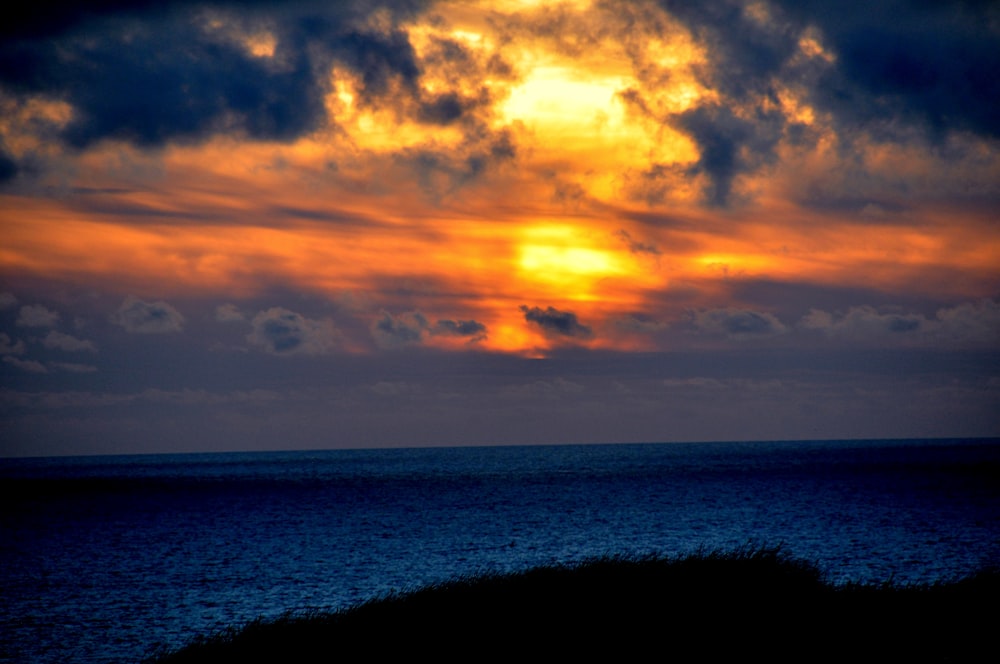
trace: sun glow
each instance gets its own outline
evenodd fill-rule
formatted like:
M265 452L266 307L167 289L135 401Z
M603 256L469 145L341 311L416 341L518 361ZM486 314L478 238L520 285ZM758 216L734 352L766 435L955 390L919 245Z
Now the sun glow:
M564 298L575 300L589 300L597 297L597 284L601 279L628 274L628 267L618 253L596 246L594 241L573 227L553 224L530 227L524 230L518 248L518 275L521 280L560 292Z

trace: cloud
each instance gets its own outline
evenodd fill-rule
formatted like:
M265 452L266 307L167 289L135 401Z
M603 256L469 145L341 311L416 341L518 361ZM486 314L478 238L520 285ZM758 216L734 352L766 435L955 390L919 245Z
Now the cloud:
M706 333L724 335L730 338L765 337L783 334L787 329L773 314L735 308L723 308L697 311L690 314L691 321L698 330Z
M295 312L279 307L275 307L258 313L251 321L252 331L247 337L248 342L266 352L277 355L321 355L333 352L340 347L341 335L329 319L316 320L307 318Z
M917 126L936 136L952 130L973 132L982 136L1000 138L1000 83L994 73L1000 69L1000 33L997 28L1000 12L994 2L939 3L897 2L868 3L856 0L834 3L776 0L786 16L797 23L817 27L825 46L837 57L811 92L817 105L834 113L841 126L876 126L882 131L903 125Z
M517 154L517 147L513 133L506 129L493 131L481 126L465 132L464 142L457 146L441 147L431 144L422 144L414 148L402 150L395 158L396 162L405 166L415 172L421 188L430 196L438 197L454 192L460 187L472 182L514 160Z
M725 206L730 204L737 176L756 172L760 167L774 162L778 145L789 123L775 105L775 89L798 50L799 29L771 15L764 3L752 4L729 0L696 3L662 0L659 4L676 20L686 27L700 44L704 45L708 63L698 73L701 83L716 93L705 98L700 104L677 113L660 116L659 120L688 135L699 147L697 162L685 169L687 176L705 175L703 198L711 206ZM655 166L646 173L647 179L657 180L675 173L676 169ZM630 103L644 109L650 108L641 89L627 92Z
M53 362L49 366L71 373L93 373L97 371L97 368L91 365L77 363Z
M48 371L42 363L32 360L26 360L14 357L10 355L4 355L2 359L4 362L24 371L30 373L48 373Z
M3 310L11 308L16 305L18 300L12 293L6 292L2 292L0 295L0 310ZM1 176L0 180L2 180Z
M172 306L162 301L148 303L129 295L119 308L110 318L111 322L122 327L129 333L154 334L181 332L184 322L184 317Z
M476 320L459 320L441 319L433 324L420 312L407 312L396 316L384 311L378 319L372 323L371 332L377 344L383 348L395 348L423 343L427 337L467 337L471 343L486 339L487 327Z
M648 254L658 256L662 253L655 245L645 243L634 239L625 229L620 229L613 234L626 245L631 254Z
M780 74L787 61L797 53L798 30L781 16L776 16L765 3L753 3L736 0L715 0L693 3L682 0L661 0L660 4L665 10L689 29L701 43L707 45L706 54L710 59L711 69L703 73L726 96L735 99L745 99L766 88L776 75Z
M702 107L694 108L677 116L675 122L684 131L700 146L700 155L696 163L687 169L689 175L704 174L708 176L708 182L703 193L706 201L712 205L723 206L730 202L735 178L742 173L755 171L763 164L772 163L775 159L775 148L780 140L782 121L776 113L758 113L752 121L737 116L727 107Z
M467 337L473 340L481 340L486 338L487 329L485 325L475 320L458 320L440 319L430 330L431 335L440 336Z
M241 311L233 304L224 304L216 307L215 314L215 321L226 323L233 322L240 322L245 320L245 317Z
M400 92L414 94L420 71L415 52L406 32L394 28L382 33L368 30L348 29L333 40L332 45L339 62L346 65L360 76L362 101L371 104L378 98Z
M814 308L798 322L800 328L819 331L831 338L865 342L901 342L919 345L937 345L961 347L977 346L994 347L1000 340L1000 305L991 299L977 302L969 302L938 310L932 318L919 313L901 311L897 308L880 309L869 305L850 307L845 313L832 313Z
M712 67L706 74L715 88L732 101L742 104L773 92L775 84L810 84L811 102L835 115L840 126L880 125L884 127L911 125L937 131L946 128L968 130L987 136L1000 136L1000 85L993 74L1000 66L997 29L998 11L988 3L924 3L892 0L875 3L855 0L833 3L811 0L774 0L765 4L727 0L697 3L663 0L660 4L705 43ZM824 50L822 58L809 51ZM809 49L803 49L803 40L809 40Z
M14 341L5 333L0 332L0 355L22 355L25 351L25 343L21 340Z
M41 305L27 305L20 308L16 324L23 327L54 327L58 322L60 317L59 313L51 310Z
M1000 341L1000 303L993 300L984 300L977 302L966 302L950 308L942 308L935 313L941 328L939 334L942 339L963 345L968 344L983 345L994 348Z
M550 306L543 310L538 307L529 307L521 304L520 309L524 314L525 320L541 328L547 336L579 338L584 340L593 338L593 332L591 327L580 323L574 313L560 311Z
M62 20L37 19L26 32L11 31L9 40L0 40L0 88L8 90L22 107L33 99L60 100L62 113L33 116L21 129L49 146L87 149L109 139L152 150L168 144L199 144L220 135L287 143L339 125L344 113L387 112L397 122L442 127L461 126L464 141L458 149L442 148L433 137L393 155L420 174L423 187L441 195L515 157L513 136L490 121L494 102L489 82L512 77L498 54L469 49L459 41L435 35L421 37L419 53L410 31L399 22L422 10L424 2L403 2L333 3L287 2L280 5L185 2L183 7L110 6L90 12L68 12ZM27 170L42 152L4 150L4 136L0 134L0 182ZM327 103L337 86L351 90L350 112Z
M789 0L765 2L726 0L693 3L676 0L660 0L659 6L686 27L704 49L707 64L699 70L699 81L716 93L677 115L660 115L659 120L684 132L697 143L701 155L688 173L706 175L705 201L713 205L728 205L741 175L751 175L774 163L780 143L811 150L831 126L841 146L891 143L914 146L925 139L938 144L957 133L968 132L991 140L1000 137L1000 80L994 74L1000 67L1000 12L994 2L924 3L903 0L826 2ZM631 101L639 107L652 108L644 101L649 91L630 90ZM810 108L808 118L798 113L796 108ZM871 168L858 162L851 169Z
M92 353L97 352L97 347L92 341L79 339L70 335L53 330L48 333L42 342L45 347L51 349L57 349L72 352L86 351Z
M383 97L414 95L420 70L407 32L394 27L395 14L406 15L419 3L329 3L320 8L308 3L291 2L276 6L186 2L124 7L119 2L90 11L59 10L17 22L25 29L5 28L6 37L0 40L0 86L24 95L60 99L74 109L71 116L52 136L78 149L109 138L154 148L172 141L199 141L219 133L234 133L260 140L292 141L321 127L328 119L323 97L330 91L330 72L334 62L350 71L360 82L360 102L370 104ZM5 169L16 173L16 162Z
M819 330L832 337L869 340L908 336L914 339L920 332L926 332L929 322L923 315L892 312L884 313L871 306L850 307L843 315L835 315L821 310L813 309L799 322L800 327L813 330Z
M420 343L429 326L428 320L419 312L412 312L394 316L384 310L381 315L371 326L372 335L379 346L385 348L393 348Z
M29 92L62 99L74 108L73 118L59 131L59 137L73 147L85 147L104 138L117 138L145 146L158 146L176 138L198 139L215 130L239 130L254 138L287 139L315 127L322 110L321 98L306 56L290 42L282 42L276 58L255 57L225 30L214 29L203 12L189 11L147 13L132 11L129 22L101 17L67 26L63 32L43 39L10 39L0 51L0 82Z
M655 320L643 315L627 315L611 319L615 328L623 332L629 333L648 334L661 332L665 330L670 326L666 323Z

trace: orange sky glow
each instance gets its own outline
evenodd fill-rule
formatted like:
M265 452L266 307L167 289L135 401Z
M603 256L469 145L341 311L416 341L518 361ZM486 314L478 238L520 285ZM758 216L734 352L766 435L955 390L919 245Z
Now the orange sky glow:
M818 135L808 149L779 138L778 161L733 177L733 202L724 208L704 204L705 174L693 168L705 149L666 116L723 103L704 75L710 47L665 15L658 16L654 37L640 29L622 40L624 26L644 19L639 8L625 17L588 2L559 4L513 3L460 4L402 25L422 66L419 96L448 93L474 109L465 120L445 125L428 122L401 95L393 105L367 102L360 77L344 67L331 69L325 103L331 121L292 142L255 141L224 134L203 143L170 145L150 153L118 141L104 141L67 158L69 172L50 176L48 195L0 195L0 221L4 228L0 272L91 281L126 294L250 297L274 282L321 294L335 301L345 293L366 293L369 308L357 314L375 319L381 310L418 310L429 316L482 321L490 331L477 347L510 352L537 351L561 342L526 326L520 305L537 304L575 312L579 320L610 329L613 320L662 305L676 284L697 284L711 298L714 282L764 279L817 285L863 286L891 293L915 288L949 298L991 297L997 282L1000 248L994 214L945 204L889 211L873 203L853 209L812 210L793 202L796 190L839 186L848 161L865 163L871 178L900 179L909 187L943 185L933 150L857 141L848 157L831 119L789 84L756 107L731 107L734 117L750 117L764 107ZM75 111L57 99L32 98L3 123L13 151L45 148L28 131L33 122L69 123ZM241 44L252 57L281 64L277 36L264 28L248 32L209 16L203 26ZM822 66L835 60L814 30L802 36L795 59ZM996 155L984 147L973 183L1000 179ZM574 344L635 348L637 339L608 333ZM398 303L383 287L409 282L410 299ZM915 281L933 272L962 274L958 282ZM463 50L462 67L441 55L448 48ZM651 213L682 222L641 223ZM560 34L542 28L555 23L576 28ZM459 340L440 338L431 343L458 347ZM705 301L702 306L733 306L739 302Z

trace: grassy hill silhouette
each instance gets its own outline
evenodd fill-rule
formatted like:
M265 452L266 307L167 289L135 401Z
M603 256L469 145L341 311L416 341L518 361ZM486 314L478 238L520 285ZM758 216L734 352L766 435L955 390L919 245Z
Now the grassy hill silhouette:
M764 655L770 661L832 661L837 659L947 661L987 661L995 653L1000 573L987 570L962 579L929 585L865 584L829 585L816 567L773 548L751 548L730 552L705 552L678 558L648 557L605 557L574 565L540 567L513 574L471 576L370 601L338 612L288 616L275 620L259 620L214 636L197 638L184 648L153 658L159 664L232 661L291 662L376 661L427 656L439 661L611 659L618 661L710 660Z

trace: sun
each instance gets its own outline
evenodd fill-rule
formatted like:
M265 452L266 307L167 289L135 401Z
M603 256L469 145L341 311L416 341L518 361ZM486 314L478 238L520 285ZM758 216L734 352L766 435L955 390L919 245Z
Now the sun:
M601 282L608 278L626 276L630 271L630 266L619 252L602 247L595 240L593 235L573 226L552 223L534 225L522 230L517 249L517 259L518 281L547 296L566 300L585 301L598 299L602 293Z

